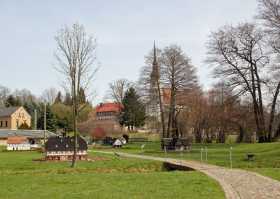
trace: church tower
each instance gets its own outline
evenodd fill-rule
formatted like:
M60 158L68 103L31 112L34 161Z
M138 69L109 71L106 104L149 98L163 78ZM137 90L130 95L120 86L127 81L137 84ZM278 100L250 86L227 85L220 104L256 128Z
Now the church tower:
M157 121L159 118L159 103L158 94L157 81L158 81L160 76L159 71L159 65L157 59L157 55L155 42L154 41L153 52L153 56L152 71L150 77L150 102L149 111L149 115L154 117Z
M155 42L154 40L153 56L152 72L151 75L151 87L155 87L155 88L157 87L156 82L158 81L159 77L159 66L157 61L157 57L156 50Z

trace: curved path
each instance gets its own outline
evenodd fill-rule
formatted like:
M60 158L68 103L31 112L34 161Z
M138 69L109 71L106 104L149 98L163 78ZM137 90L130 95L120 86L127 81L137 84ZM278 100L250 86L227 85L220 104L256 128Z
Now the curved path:
M267 177L262 176L256 173L243 170L226 168L213 165L206 164L194 161L190 161L167 158L155 157L151 156L139 155L124 153L118 153L108 152L94 151L101 153L115 154L122 157L144 159L149 160L153 160L165 162L176 165L188 167L201 172L213 178L220 184L224 191L227 199L280 199L280 182Z

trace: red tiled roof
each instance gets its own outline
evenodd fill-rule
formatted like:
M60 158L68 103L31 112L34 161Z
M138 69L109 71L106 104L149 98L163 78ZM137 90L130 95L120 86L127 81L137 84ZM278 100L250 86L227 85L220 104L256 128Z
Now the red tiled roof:
M190 92L190 90L186 89L182 90L178 90L176 94L176 102L178 105L182 105L186 103L186 101L187 97ZM168 88L163 88L162 91L162 97L163 103L164 105L168 105L170 104L171 96L171 90Z
M96 107L96 111L97 113L100 112L120 112L123 107L120 103L103 103L101 104Z
M28 142L28 141L27 137L23 136L11 136L13 137L8 137L7 142L7 144L21 144L27 142Z

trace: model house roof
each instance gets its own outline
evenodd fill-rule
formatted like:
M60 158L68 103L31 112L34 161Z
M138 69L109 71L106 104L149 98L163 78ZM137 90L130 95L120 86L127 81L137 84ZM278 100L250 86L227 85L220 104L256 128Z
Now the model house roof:
M49 138L45 145L46 152L47 151L74 151L74 137L52 137L50 138ZM87 144L85 140L79 136L78 136L77 140L78 146L78 151L80 150L82 151L87 150Z
M104 112L120 112L123 107L120 103L102 103L96 107L96 111L97 113Z
M28 138L40 138L40 139L44 138L44 130L14 130L4 129L0 129L0 138L6 138L14 136L24 136ZM57 135L49 131L46 131L45 134L47 138L50 137L55 136Z
M10 116L20 108L21 107L2 107L4 108L0 108L0 117L3 117Z
M13 137L8 137L7 142L7 144L21 144L29 142L28 141L27 137L23 136L11 136Z

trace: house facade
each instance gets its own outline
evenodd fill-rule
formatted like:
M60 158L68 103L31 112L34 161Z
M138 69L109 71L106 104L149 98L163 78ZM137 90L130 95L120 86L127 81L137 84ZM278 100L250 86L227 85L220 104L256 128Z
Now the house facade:
M7 107L3 108L0 108L0 129L3 129L16 130L23 124L27 124L27 126L31 127L31 117L26 110L22 107Z
M106 133L110 133L121 132L122 130L122 128L120 124L119 123L119 116L123 107L120 103L100 103L96 108L96 115L94 123L96 128L102 128Z
M49 131L39 130L16 130L4 129L0 129L0 145L2 145L6 146L8 143L8 139L11 137L19 136L23 136L26 137L31 145L38 144L39 146L42 142L43 144L44 137L47 138L56 136L57 135Z
M12 137L8 137L7 142L7 150L10 151L17 151L30 150L31 148L31 144L30 144L28 139L26 138L28 137L22 136L10 136Z
M73 155L74 151L74 137L52 137L50 138L49 138L45 145L45 151L46 149L45 158L46 160L63 161L68 161L72 160ZM77 147L78 145L76 159L79 160L87 160L87 148L88 150L87 144L85 140L79 136L77 139Z

